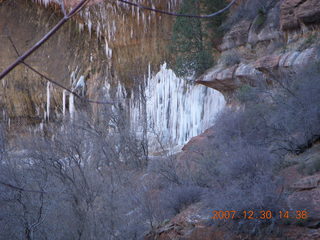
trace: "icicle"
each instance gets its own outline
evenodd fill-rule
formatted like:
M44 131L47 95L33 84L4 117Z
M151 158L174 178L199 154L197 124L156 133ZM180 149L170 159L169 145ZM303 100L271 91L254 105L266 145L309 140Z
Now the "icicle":
M81 75L77 83L76 84L75 88L74 89L80 88L84 88L85 86L85 79L83 75Z
M84 28L84 24L80 23L79 23L78 27L79 25L79 32L82 32Z
M148 80L152 79L151 78L151 66L149 61L148 68Z
M48 121L50 117L50 96L51 98L50 91L50 87L51 83L49 82L47 82L47 96L46 111L46 116Z
M109 47L107 39L105 39L105 52L108 59L111 59L112 57L112 49L110 48Z
M88 25L89 35L91 38L92 28L92 23L90 19L89 19L87 23Z
M74 94L70 93L69 98L69 112L71 120L75 119L74 118L75 111L74 100Z

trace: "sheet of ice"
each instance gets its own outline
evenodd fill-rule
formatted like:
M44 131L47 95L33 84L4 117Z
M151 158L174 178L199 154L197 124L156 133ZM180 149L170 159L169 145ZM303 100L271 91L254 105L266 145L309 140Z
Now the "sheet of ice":
M145 93L145 104L148 128L148 136L150 151L154 151L159 150L159 141L167 148L172 149L183 145L194 136L198 135L208 128L213 125L216 115L225 105L225 101L223 95L219 92L201 85L196 85L191 81L178 78L172 70L168 68L165 62L161 67L159 72L152 77L151 70L149 65L148 72L148 77L146 78ZM141 125L143 112L143 107L141 104L141 98L138 102L131 99L131 112L132 126L138 133L143 129Z

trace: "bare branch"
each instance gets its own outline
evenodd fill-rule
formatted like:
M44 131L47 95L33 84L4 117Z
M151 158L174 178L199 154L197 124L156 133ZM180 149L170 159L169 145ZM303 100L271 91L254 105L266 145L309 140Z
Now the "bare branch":
M56 81L55 81L48 77L43 74L25 62L23 60L22 64L23 64L28 68L43 78L57 86L67 91L72 94L76 97L84 101L89 103L102 104L113 104L116 102L106 101L99 101L88 99L84 97L81 96L72 90L65 87L61 84ZM7 37L12 45L18 57L20 56L19 52L10 36L7 36Z
M118 0L118 1L123 3L129 5L145 10L151 11L167 15L179 17L198 18L211 18L223 13L224 12L228 10L237 0L234 0L231 2L224 8L216 12L212 13L208 15L197 15L181 14L173 12L170 12L153 8L138 4L139 3L133 3L129 1L123 0Z
M75 92L65 87L59 83L46 76L38 71L34 68L28 64L24 62L22 62L24 65L37 74L44 78L48 81L67 91L72 94L76 97L84 101L89 103L102 104L113 104L116 102L108 101L98 101L90 99L88 99L79 95Z
M72 17L81 11L87 4L90 0L87 0L78 10L73 13L71 13L73 14L68 17L70 18Z
M44 191L33 190L29 190L16 186L15 186L11 184L0 181L0 184L7 187L17 191L31 192L34 193L40 193L42 194L47 192Z
M78 11L82 9L82 7L90 1L91 0L83 0L75 7L65 16L40 40L32 47L19 57L8 67L2 72L0 74L0 80L1 80L28 57L33 53L41 46L51 37L75 14L79 12Z

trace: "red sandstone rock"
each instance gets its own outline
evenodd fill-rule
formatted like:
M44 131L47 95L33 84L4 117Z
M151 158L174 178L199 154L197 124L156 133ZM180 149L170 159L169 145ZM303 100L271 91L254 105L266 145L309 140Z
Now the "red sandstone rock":
M209 87L216 89L221 92L233 91L233 90L237 89L240 85L239 83L234 77L235 70L237 69L237 65L234 66L229 68L223 69L220 68L216 69L215 68L211 69L206 73L203 75L198 79L197 79L196 83L202 84Z
M201 134L192 138L191 139L187 144L186 143L182 149L182 151L186 151L191 150L202 145L204 145L208 143L208 139L214 136L214 131L213 127L211 127Z
M279 63L280 57L279 55L270 55L272 56L267 56L260 58L254 63L254 67L258 70L262 72L268 72L277 68Z

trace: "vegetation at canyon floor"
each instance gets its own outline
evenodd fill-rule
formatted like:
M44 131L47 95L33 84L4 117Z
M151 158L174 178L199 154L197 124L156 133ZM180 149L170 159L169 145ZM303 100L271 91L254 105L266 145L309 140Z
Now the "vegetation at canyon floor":
M1 136L1 181L9 185L0 185L2 239L46 239L141 239L145 233L195 203L200 204L204 210L209 212L213 209L242 211L246 209L255 210L267 209L275 212L287 208L285 194L281 190L281 178L278 174L286 154L297 154L303 152L320 138L319 122L320 104L319 63L292 76L286 75L281 76L277 93L272 93L264 86L239 90L238 97L246 107L239 110L228 109L222 112L216 121L213 138L203 147L196 158L192 156L179 163L175 155L169 155L158 158L149 158L145 153L146 146L134 136L134 132L123 132L121 127L117 127L111 132L108 127L98 123L84 115L77 122L54 123L47 128L45 136L36 132L33 136L21 137L15 140L15 145L7 145L3 130ZM242 231L258 234L276 231L275 219L263 221L242 219L233 223L235 231ZM113 117L116 127L122 121L119 114Z

